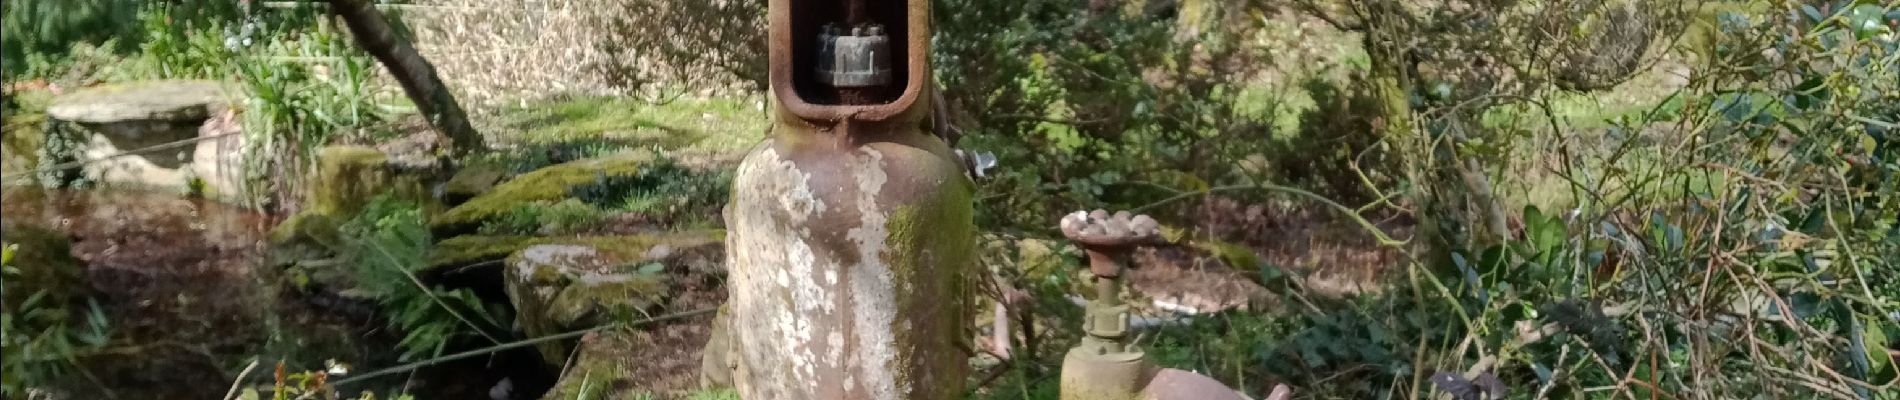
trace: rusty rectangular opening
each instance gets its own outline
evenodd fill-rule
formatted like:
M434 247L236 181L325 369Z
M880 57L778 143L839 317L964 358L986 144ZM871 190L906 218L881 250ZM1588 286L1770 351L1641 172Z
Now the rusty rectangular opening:
M793 89L802 101L816 105L878 105L892 103L901 97L910 78L909 0L791 0L790 15L792 55ZM821 35L825 26L832 25L848 30L852 27L866 26L872 24L881 26L889 40L890 80L877 86L842 88L823 83L819 76Z

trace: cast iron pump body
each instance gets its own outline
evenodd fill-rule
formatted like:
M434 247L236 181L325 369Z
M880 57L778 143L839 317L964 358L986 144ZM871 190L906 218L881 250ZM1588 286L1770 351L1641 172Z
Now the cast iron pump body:
M840 399L960 399L968 369L975 231L972 215L973 184L949 146L923 128L931 107L929 0L770 0L770 86L775 105L771 133L739 166L726 216L730 295L727 310L732 381L742 398L763 400Z

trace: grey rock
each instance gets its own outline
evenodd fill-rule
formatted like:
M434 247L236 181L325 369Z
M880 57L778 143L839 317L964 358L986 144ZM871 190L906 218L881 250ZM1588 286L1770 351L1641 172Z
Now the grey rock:
M174 81L151 81L106 85L79 90L55 98L47 110L48 116L59 120L90 124L105 124L125 122L153 122L196 123L228 107L229 101L222 84L214 81L178 80Z

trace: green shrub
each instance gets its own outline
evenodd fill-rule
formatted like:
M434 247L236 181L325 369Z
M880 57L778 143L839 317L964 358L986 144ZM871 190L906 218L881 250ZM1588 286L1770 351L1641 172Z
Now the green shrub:
M403 338L399 343L405 360L414 360L439 355L452 344L479 339L498 345L507 330L498 316L506 313L484 302L468 289L450 289L428 286L417 276L417 272L428 267L432 248L430 233L417 206L380 195L341 228L343 243L337 251L351 265L358 288L375 298L392 326L403 332Z
M1023 222L1029 229L1048 229L1046 222L1071 209L1130 208L1194 189L1233 175L1231 160L1264 150L1270 136L1270 114L1246 106L1241 94L1261 64L1248 58L1260 55L1245 41L1257 26L1237 5L1218 2L1186 2L1135 9L1091 10L1091 2L1075 0L946 0L938 2L938 23L934 60L947 100L966 115L957 122L968 126L962 147L995 153L999 161L993 177L980 183L979 223L992 226ZM1191 10L1197 19L1178 18Z
M53 64L76 44L112 44L114 52L130 50L138 43L141 26L137 23L137 12L143 2L138 0L11 0L0 5L0 63L4 63L2 75L7 79L28 75L35 75L47 72L42 68L27 68L31 64Z
M32 388L57 381L79 370L79 361L90 353L101 351L108 344L110 324L96 302L88 301L89 309L76 309L42 289L36 291L17 306L0 311L0 367L8 372L0 380L0 396L11 398L28 398ZM20 278L21 272L14 264L16 244L7 244L0 248L0 279L11 280ZM18 287L11 290L24 290L28 288ZM46 266L29 266L40 269Z

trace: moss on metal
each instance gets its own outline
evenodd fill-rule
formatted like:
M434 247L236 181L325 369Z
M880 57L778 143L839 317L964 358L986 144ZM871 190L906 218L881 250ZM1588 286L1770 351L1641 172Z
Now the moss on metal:
M948 299L919 296L899 296L897 309L934 316L937 326L920 328L910 325L916 319L895 321L890 328L899 343L947 341L969 348L972 335L966 328L972 317L976 263L976 230L974 225L972 199L974 191L967 179L946 186L935 197L916 204L900 207L891 214L886 225L888 250L881 255L899 285L929 285L937 287L899 287L909 292L954 294ZM940 383L946 381L960 382L969 367L963 354L918 354L900 353L896 365L918 365L917 371L951 373L957 376L932 379L899 375L895 377L898 381ZM962 395L962 385L917 385L908 398L929 399L952 399ZM916 335L942 335L934 340L917 338ZM905 368L894 372L902 374Z

